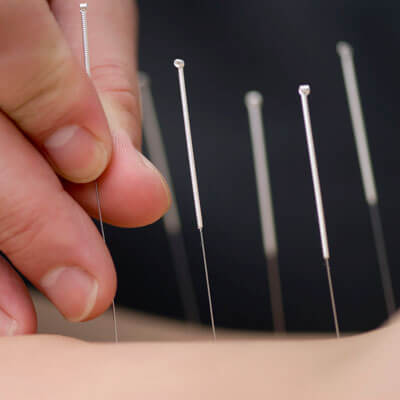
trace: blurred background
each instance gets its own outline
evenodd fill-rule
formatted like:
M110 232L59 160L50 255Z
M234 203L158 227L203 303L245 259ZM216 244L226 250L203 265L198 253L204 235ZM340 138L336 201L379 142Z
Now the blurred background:
M363 331L376 327L386 319L386 312L368 210L365 203L340 64L336 51L336 41L345 40L353 45L361 95L365 114L396 298L400 301L400 274L397 256L400 209L399 175L400 171L399 140L400 114L398 110L400 83L400 26L397 22L399 7L398 2L359 0L326 2L314 0L248 1L227 1L139 0L140 19L140 69L150 75L154 98L166 146L183 226L184 238L202 323L209 324L208 306L199 238L196 228L176 69L171 64L176 57L186 60L185 70L205 227L205 235L216 322L216 326L267 331L273 329L265 260L263 252L247 116L243 98L247 90L259 90L264 96L263 110L277 228L284 308L288 330L293 332L318 331L334 331L325 269L322 261L318 228L302 116L297 88L302 82L311 84L310 106L332 257L331 262L340 324L343 331ZM119 278L118 305L179 319L185 318L169 246L162 222L130 231L107 227L108 242L116 264Z

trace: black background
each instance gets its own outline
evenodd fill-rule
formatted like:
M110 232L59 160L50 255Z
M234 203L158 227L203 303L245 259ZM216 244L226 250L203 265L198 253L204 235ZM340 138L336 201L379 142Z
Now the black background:
M201 196L206 228L205 235L217 326L270 330L272 325L256 198L256 192L246 110L242 99L247 90L257 89L264 94L264 113L277 224L284 303L289 331L332 331L333 327L325 270L322 262L317 222L299 98L297 88L302 82L311 84L310 104L332 256L332 267L340 323L344 331L368 330L382 323L386 315L368 212L364 199L340 65L335 49L337 40L347 40L353 45L381 208L396 296L400 300L400 276L397 253L400 216L398 181L400 169L399 144L400 113L398 109L400 58L399 6L393 1L287 1L144 0L138 2L141 14L140 31L140 68L149 74L170 163L184 228L184 235L203 321L208 324L208 308L198 234L196 229L176 71L172 63L176 57L184 59ZM108 241L118 270L119 280L118 304L178 318L184 317L167 241L162 224L158 222L152 226L134 230L107 229Z

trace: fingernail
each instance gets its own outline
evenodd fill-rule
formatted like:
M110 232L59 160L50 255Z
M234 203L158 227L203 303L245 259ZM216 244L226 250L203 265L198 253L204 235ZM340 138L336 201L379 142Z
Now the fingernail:
M60 174L67 179L77 183L83 183L92 181L98 178L107 166L108 160L108 154L103 143L98 140L87 130L78 126L68 126L60 129L55 132L44 142L44 146L52 163Z
M144 165L149 169L156 173L159 177L164 189L166 195L168 200L168 209L171 203L171 194L168 183L164 177L160 172L141 152L137 150L138 153Z
M74 267L59 267L50 271L41 279L40 284L46 295L67 319L73 322L79 322L85 320L91 314L96 302L98 290L98 283L94 278L80 268Z
M16 333L18 325L16 320L12 319L9 315L0 309L0 336L12 336Z

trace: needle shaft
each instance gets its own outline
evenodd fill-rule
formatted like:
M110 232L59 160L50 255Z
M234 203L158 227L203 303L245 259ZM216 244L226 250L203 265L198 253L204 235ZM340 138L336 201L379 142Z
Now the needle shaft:
M83 48L84 62L86 72L89 77L91 76L90 59L88 37L87 12L88 4L86 3L81 3L80 6L82 29ZM95 184L96 199L98 211L98 215L100 228L103 240L106 244L106 239L105 235L103 219L102 215L101 202L98 181L96 181ZM116 312L115 302L113 298L112 307L112 311L114 326L114 338L116 343L118 343L119 339Z
M245 97L245 102L248 113L252 148L257 188L258 203L260 212L260 218L264 252L266 257L267 263L268 280L270 292L270 297L274 330L277 332L285 332L285 318L282 297L281 283L278 258L278 251L275 222L270 180L267 153L265 141L265 134L262 113L262 107L263 99L261 93L253 91L247 93Z
M324 259L326 268L330 296L332 311L334 320L335 332L338 339L340 336L340 332L338 319L334 291L332 279L331 274L330 263L329 259Z
M346 91L350 112L354 136L361 174L365 197L369 209L375 245L377 253L379 267L387 312L389 316L395 312L396 308L393 286L388 260L381 218L379 210L378 197L369 147L365 123L357 80L353 56L353 50L349 44L345 42L339 42L337 45L337 51L340 58Z
M202 228L199 231L200 235L202 252L203 262L206 281L207 291L209 302L209 308L211 323L212 331L214 340L216 340L216 333L213 308L211 291L209 278L206 254L204 237Z
M181 97L184 122L187 148L192 185L197 224L197 227L200 233L201 244L207 289L211 324L214 340L216 340L215 326L214 317L212 296L210 286L207 262L203 232L203 220L201 208L198 184L195 160L192 141L191 129L188 104L184 73L184 61L178 59L173 62L178 71L179 84Z
M330 263L329 262L330 257L327 234L323 204L316 156L312 130L311 120L308 102L308 96L310 93L310 87L307 85L301 85L299 88L299 92L301 99L304 120L308 150L310 162L314 190L319 226L322 248L323 258L325 263L328 281L330 296L336 336L340 338L340 330L338 321L334 291L331 275Z
M384 237L382 222L379 209L378 204L370 204L369 209L372 227L377 254L381 277L384 295L385 302L387 310L389 316L395 313L396 309L395 297L394 296L393 285L387 255L386 247Z

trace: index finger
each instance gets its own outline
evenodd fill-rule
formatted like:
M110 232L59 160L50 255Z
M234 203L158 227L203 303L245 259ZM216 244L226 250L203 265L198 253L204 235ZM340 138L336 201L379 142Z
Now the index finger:
M137 95L137 58L136 49L137 23L137 9L134 0L96 0L88 3L89 27L88 31L91 57L92 61L92 73L93 79L100 92L107 91L117 82L121 87L121 80L125 81L126 87L133 95ZM63 0L51 0L51 7L63 31L65 36L77 58L82 60L81 24L79 16L79 6L82 0L72 0L67 2ZM117 76L108 76L103 73L109 67Z
M117 225L130 227L146 225L158 219L167 211L170 201L169 191L166 183L160 174L139 152L141 144L141 123L139 93L137 81L137 60L136 47L137 25L137 11L134 0L93 0L88 2L88 31L91 62L92 66L91 70L93 82L98 91L108 119L114 142L113 158L107 171L100 179L103 217L107 222ZM77 57L82 60L82 43L79 10L80 0L53 0L51 4L54 13L69 43ZM93 216L97 216L97 211L93 186L85 185L76 186L68 184L67 187L72 196Z

